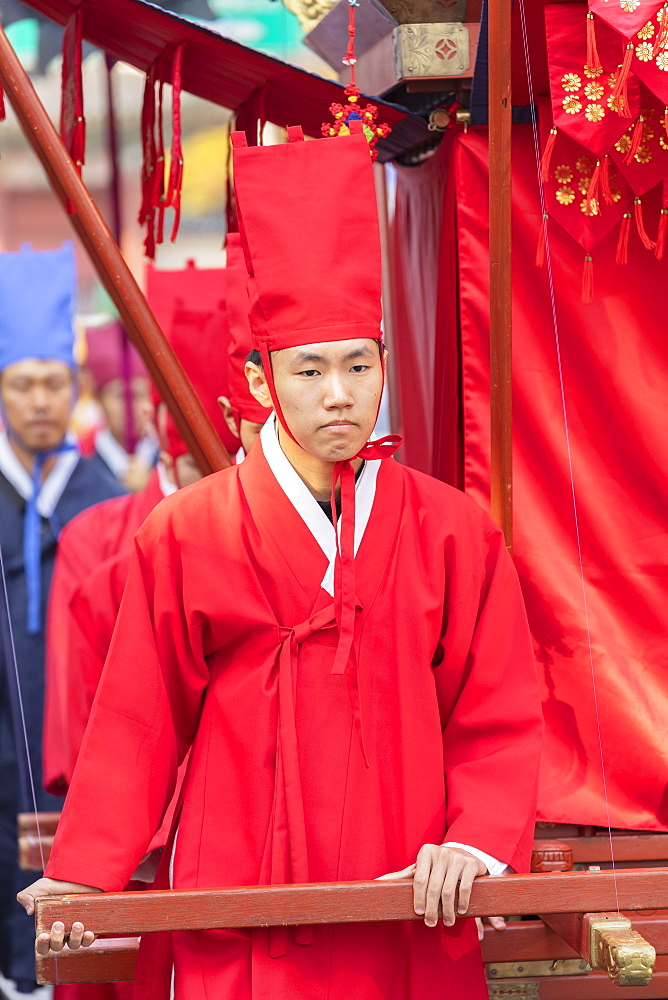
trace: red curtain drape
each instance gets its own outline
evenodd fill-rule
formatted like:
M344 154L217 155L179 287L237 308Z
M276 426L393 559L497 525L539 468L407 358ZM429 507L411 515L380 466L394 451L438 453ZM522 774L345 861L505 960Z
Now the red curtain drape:
M668 342L661 291L668 279L668 261L657 262L633 234L627 266L615 265L615 233L594 251L595 297L592 306L581 303L582 250L556 223L550 222L550 247L586 601L591 645L588 638L551 301L546 269L534 266L540 212L531 126L516 126L513 141L513 244L515 560L522 580L542 682L547 731L538 813L542 820L652 830L668 830L668 534L666 482L668 463ZM479 504L488 505L489 461L488 184L486 131L475 129L456 137L451 168L451 196L445 198L446 239L457 242L456 267L440 258L445 286L439 311L451 320L439 352L460 361L464 488ZM435 435L453 449L452 401L441 402L445 418L439 415L437 398ZM658 218L659 201L647 200L647 217ZM452 319L459 312L460 341ZM447 300L457 284L456 304ZM455 388L451 371L445 387Z

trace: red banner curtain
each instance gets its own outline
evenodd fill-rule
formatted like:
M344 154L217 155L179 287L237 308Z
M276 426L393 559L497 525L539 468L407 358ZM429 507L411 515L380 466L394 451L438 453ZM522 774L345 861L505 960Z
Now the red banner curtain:
M547 731L538 812L541 820L645 830L668 830L668 686L666 682L668 619L668 538L666 482L668 463L668 341L658 292L668 278L668 263L657 261L633 233L625 266L615 264L616 234L609 235L596 250L594 303L586 306L581 299L582 250L557 223L551 223L549 237L591 645L588 640L547 269L534 266L540 219L536 164L531 126L516 126L513 141L513 243L515 560L522 580L542 683ZM435 438L453 451L452 401L437 398L456 389L451 360L459 358L464 489L484 507L489 503L488 169L486 131L474 129L455 137L442 247L457 241L456 263L442 254L436 363ZM607 785L607 802L602 775L599 733Z

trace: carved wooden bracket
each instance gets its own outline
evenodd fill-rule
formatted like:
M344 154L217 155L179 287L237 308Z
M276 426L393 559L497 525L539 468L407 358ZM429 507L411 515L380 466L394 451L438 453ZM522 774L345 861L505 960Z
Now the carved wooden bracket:
M613 983L620 986L644 986L650 983L656 960L656 950L634 929L630 919L616 912L598 912L600 913L541 914L541 919L578 953L594 969L605 971Z

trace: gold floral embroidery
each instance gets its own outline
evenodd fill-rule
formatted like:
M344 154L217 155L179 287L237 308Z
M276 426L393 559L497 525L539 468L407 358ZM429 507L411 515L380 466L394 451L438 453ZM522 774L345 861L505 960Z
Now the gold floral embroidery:
M666 138L663 135L659 137L659 143L662 149L668 151L668 142Z
M598 200L594 198L590 199L585 198L580 205L580 210L587 216L597 216L599 213Z
M598 77L604 72L602 66L596 67L584 66L584 72L585 76L591 79L594 79Z
M664 18L666 14L666 6L664 5L657 13L656 17L659 22L662 23Z
M623 155L628 153L631 147L632 142L631 137L627 134L623 134L615 144L615 148L619 153Z
M610 190L612 198L613 203L618 203L621 199L622 195L621 188L611 185Z
M642 40L649 39L653 37L655 33L655 29L653 23L649 20L640 30L637 34L637 37Z
M560 164L554 170L554 177L559 183L566 184L572 180L573 174L571 167L566 164Z
M585 97L593 101L597 101L604 95L604 89L603 85L597 82L590 82L585 85L584 90Z
M638 59L643 62L649 62L654 58L653 45L646 41L644 41L636 46L635 53Z
M663 71L668 71L668 52L663 49L656 57L656 64L659 69Z
M586 195L588 191L590 182L590 178L586 176L582 176L578 181L578 189L581 194Z
M640 4L640 0L620 0L620 6L623 12L632 13L637 9Z
M582 109L582 103L576 96L568 96L563 99L563 107L565 112L569 114L578 114Z
M595 165L593 160L590 156L583 155L578 158L576 162L576 167L579 172L586 175L590 175L593 171Z
M564 90L568 92L573 92L579 90L581 83L581 79L579 75L575 73L567 73L562 78L562 85Z
M639 148L635 155L635 159L638 163L643 164L650 162L652 160L653 156L652 150L647 146L643 144Z
M558 188L555 196L560 205L571 205L575 199L575 193L572 187L568 186L563 186Z
M587 120L593 123L600 122L605 115L605 109L600 104L588 104L585 113Z
M619 98L611 94L607 100L607 104L609 109L619 113Z

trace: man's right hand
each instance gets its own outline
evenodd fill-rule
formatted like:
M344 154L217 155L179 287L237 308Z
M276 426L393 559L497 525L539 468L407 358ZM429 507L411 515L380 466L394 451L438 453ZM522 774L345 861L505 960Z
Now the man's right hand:
M82 923L74 921L70 935L66 935L63 922L55 921L50 932L45 932L37 936L35 947L36 953L43 956L48 954L50 949L57 953L67 945L72 951L82 947L88 947L96 940L92 931L86 931ZM30 916L35 911L35 899L39 897L101 892L98 888L85 885L42 877L18 894L16 898Z

